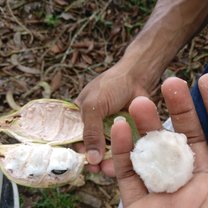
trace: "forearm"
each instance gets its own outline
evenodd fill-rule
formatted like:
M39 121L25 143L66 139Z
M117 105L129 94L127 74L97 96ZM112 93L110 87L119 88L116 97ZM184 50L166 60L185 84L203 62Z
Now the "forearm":
M147 91L151 91L154 87L154 84L157 82L167 66L184 44L188 42L199 30L206 21L208 16L208 0L158 0L152 14L142 30L130 45L128 46L122 59L124 62L128 62L128 69L130 74L132 74L132 77L138 78L139 76Z

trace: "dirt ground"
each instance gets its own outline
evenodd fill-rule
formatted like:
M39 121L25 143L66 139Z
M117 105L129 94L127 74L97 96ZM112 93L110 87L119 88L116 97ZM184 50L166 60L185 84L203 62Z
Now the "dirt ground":
M154 5L154 0L133 0L129 1L121 0L90 0L92 1L82 0L69 1L65 0L49 0L45 1L25 0L0 0L0 113L3 114L11 110L15 110L29 101L33 99L42 98L54 98L72 101L76 98L85 85L93 79L116 63L121 57L127 45L141 29L147 19ZM65 186L59 190L63 193L71 193L81 199L74 207L112 208L117 206L119 199L119 192L115 180L101 175L95 175L88 173L84 173L85 183L79 185L81 187ZM206 28L182 49L168 67L161 81L170 76L177 76L187 80L190 87L201 72L205 63L208 63L208 28ZM21 207L42 207L34 205L32 201L40 199L42 192L20 187L21 198L23 202ZM159 87L152 94L152 98L156 102L162 120L167 119L167 111L162 98ZM55 207L62 207L58 203Z

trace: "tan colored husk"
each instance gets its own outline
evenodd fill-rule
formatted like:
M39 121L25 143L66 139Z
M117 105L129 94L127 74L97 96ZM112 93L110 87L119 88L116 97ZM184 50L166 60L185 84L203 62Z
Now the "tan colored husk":
M61 145L81 141L83 141L83 124L79 110L79 108L74 104L64 101L52 99L37 99L39 100L34 100L23 106L20 110L16 112L0 118L0 131L1 131L15 138L21 142L51 143L53 145Z

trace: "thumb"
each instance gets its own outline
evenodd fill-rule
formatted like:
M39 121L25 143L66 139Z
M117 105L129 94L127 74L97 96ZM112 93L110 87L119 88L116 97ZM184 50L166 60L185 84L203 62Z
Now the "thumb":
M122 201L125 207L130 205L141 198L148 193L143 183L139 177L133 170L132 164L130 160L130 152L133 148L133 144L130 126L128 124L123 117L117 117L115 120L111 130L112 153L116 175L118 182L119 187L121 194Z
M100 163L102 161L105 149L105 142L103 126L103 121L99 110L97 106L92 104L94 102L90 101L85 101L85 100L80 104L79 100L78 99L74 102L80 106L81 110L82 117L84 125L84 129L83 136L86 153L87 158L88 162L92 165L96 165Z

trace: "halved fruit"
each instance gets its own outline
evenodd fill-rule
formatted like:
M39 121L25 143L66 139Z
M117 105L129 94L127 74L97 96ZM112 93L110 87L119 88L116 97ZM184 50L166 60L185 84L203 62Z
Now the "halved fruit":
M83 140L83 129L84 125L82 121L80 112L78 107L74 104L64 101L52 99L37 99L39 100L34 100L23 106L20 110L16 112L0 118L0 130L6 133L15 138L21 142L31 142L46 143L50 143L55 145L71 143Z
M6 145L0 145L0 165L1 169L6 176L11 180L21 185L26 186L40 188L46 188L50 187L63 185L69 183L73 183L79 176L86 162L85 155L77 153L69 148L57 147L53 147L47 144L39 144L29 143L25 144L21 143L20 144Z

